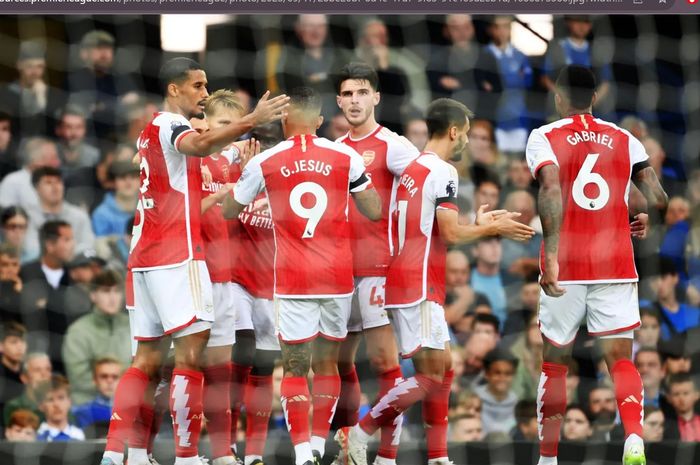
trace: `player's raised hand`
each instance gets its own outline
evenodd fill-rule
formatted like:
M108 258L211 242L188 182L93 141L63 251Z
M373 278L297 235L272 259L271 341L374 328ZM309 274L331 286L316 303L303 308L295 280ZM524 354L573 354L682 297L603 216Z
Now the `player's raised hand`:
M499 215L498 218L493 220L493 224L496 226L497 232L500 235L516 241L526 241L534 237L535 231L532 227L523 224L513 219L521 215L520 213L514 212L507 212Z
M240 167L242 171L249 161L255 156L260 153L260 142L253 138L251 138L244 142L240 148L240 153L239 157Z
M632 237L636 237L640 239L645 239L647 235L648 227L648 215L645 213L639 213L634 217L634 221L630 223L630 228Z
M565 294L566 290L559 285L558 282L559 264L555 261L547 263L540 279L540 285L546 295L553 297L559 297Z
M270 99L270 91L266 91L260 99L252 113L254 120L254 126L264 125L270 122L279 120L284 116L286 108L288 107L290 98L284 94L275 97Z

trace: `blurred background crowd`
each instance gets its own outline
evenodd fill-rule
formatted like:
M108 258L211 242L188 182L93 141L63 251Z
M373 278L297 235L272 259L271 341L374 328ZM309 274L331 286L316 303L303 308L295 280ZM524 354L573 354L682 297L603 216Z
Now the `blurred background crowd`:
M559 67L573 63L593 67L599 83L595 115L623 126L642 141L671 199L666 212L649 211L651 227L647 240L636 242L642 324L635 336L635 361L645 383L645 440L700 441L699 391L700 361L700 185L700 17L604 16L353 16L303 15L299 16L149 17L0 17L0 183L0 407L4 437L10 440L78 440L104 437L116 383L130 360L131 342L122 286L139 183L139 169L132 164L137 136L162 103L156 74L162 60L181 54L201 60L207 72L210 90L232 88L249 109L267 88L276 93L303 83L317 87L324 96L322 135L334 140L349 129L335 102L333 71L353 59L375 65L380 77L378 120L422 149L428 138L422 111L433 98L451 96L475 110L468 147L458 167L461 221L470 222L480 204L522 212L521 220L540 231L529 244L494 238L448 252L446 317L451 330L455 375L450 411L450 441L537 440L535 402L542 347L536 316L539 294L537 257L542 237L536 205L536 188L522 153L530 130L555 118L551 90ZM569 404L563 424L563 437L570 442L621 438L611 381L593 339L581 328L567 378ZM365 410L378 390L367 361L359 357ZM423 435L419 411L406 414L405 438ZM270 435L280 437L287 435L277 394ZM630 194L630 209L647 209L634 189ZM275 383L278 390L282 374L278 366Z

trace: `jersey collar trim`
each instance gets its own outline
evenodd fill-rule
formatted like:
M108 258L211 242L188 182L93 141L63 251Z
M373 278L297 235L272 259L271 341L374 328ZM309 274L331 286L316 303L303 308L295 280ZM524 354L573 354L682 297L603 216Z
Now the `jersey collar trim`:
M377 127L371 131L366 135L358 138L354 138L352 137L350 132L347 133L347 137L350 141L357 142L358 142L373 136L383 129L383 128L384 127L377 123Z

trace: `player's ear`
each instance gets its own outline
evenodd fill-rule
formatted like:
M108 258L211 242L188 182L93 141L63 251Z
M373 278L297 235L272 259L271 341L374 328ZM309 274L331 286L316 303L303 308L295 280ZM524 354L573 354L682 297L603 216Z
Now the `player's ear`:
M168 95L173 97L177 97L179 90L178 86L174 83L170 83L167 87L167 93Z
M458 137L458 131L459 133L457 126L450 126L448 133L449 133L450 140L453 141L457 139Z
M341 108L341 97L342 96L338 95L336 97L336 102L339 108Z
M591 106L591 107L595 106L598 96L597 92L594 92L592 97Z
M381 99L381 96L379 92L375 92L374 95L373 102L375 106L378 105Z
M323 123L324 119L323 116L319 116L317 120L316 129L319 129Z

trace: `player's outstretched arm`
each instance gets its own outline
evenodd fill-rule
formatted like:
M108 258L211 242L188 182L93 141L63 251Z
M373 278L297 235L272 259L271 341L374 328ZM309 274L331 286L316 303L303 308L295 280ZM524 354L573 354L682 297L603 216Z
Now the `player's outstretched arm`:
M654 169L650 166L647 166L634 173L632 179L635 185L642 193L647 201L648 205L653 205L659 210L665 209L668 203L668 196L661 185Z
M358 209L364 216L373 221L377 221L381 219L381 198L374 187L371 187L360 192L352 193L353 198Z
M246 115L240 119L220 128L210 130L200 134L185 136L180 142L177 148L181 153L191 156L204 157L219 151L236 140L242 135L248 132L254 127L281 119L288 105L289 97L282 95L269 99L270 92L268 90L261 98L253 112Z
M547 295L555 297L563 295L565 290L558 285L558 273L559 269L558 260L559 239L562 220L563 215L561 189L559 181L559 167L555 164L548 164L539 169L537 176L540 186L538 197L538 210L542 224L543 230L544 250L545 260L543 273L540 282L542 288Z
M452 209L437 209L436 216L441 239L448 245L455 245L473 242L485 237L500 235L514 240L523 241L529 240L535 233L534 229L528 226L518 222L512 219L520 215L519 213L503 211L499 211L497 215L492 215L489 220L479 224L475 224L467 225L459 223L457 211ZM480 211L484 208L481 206Z

